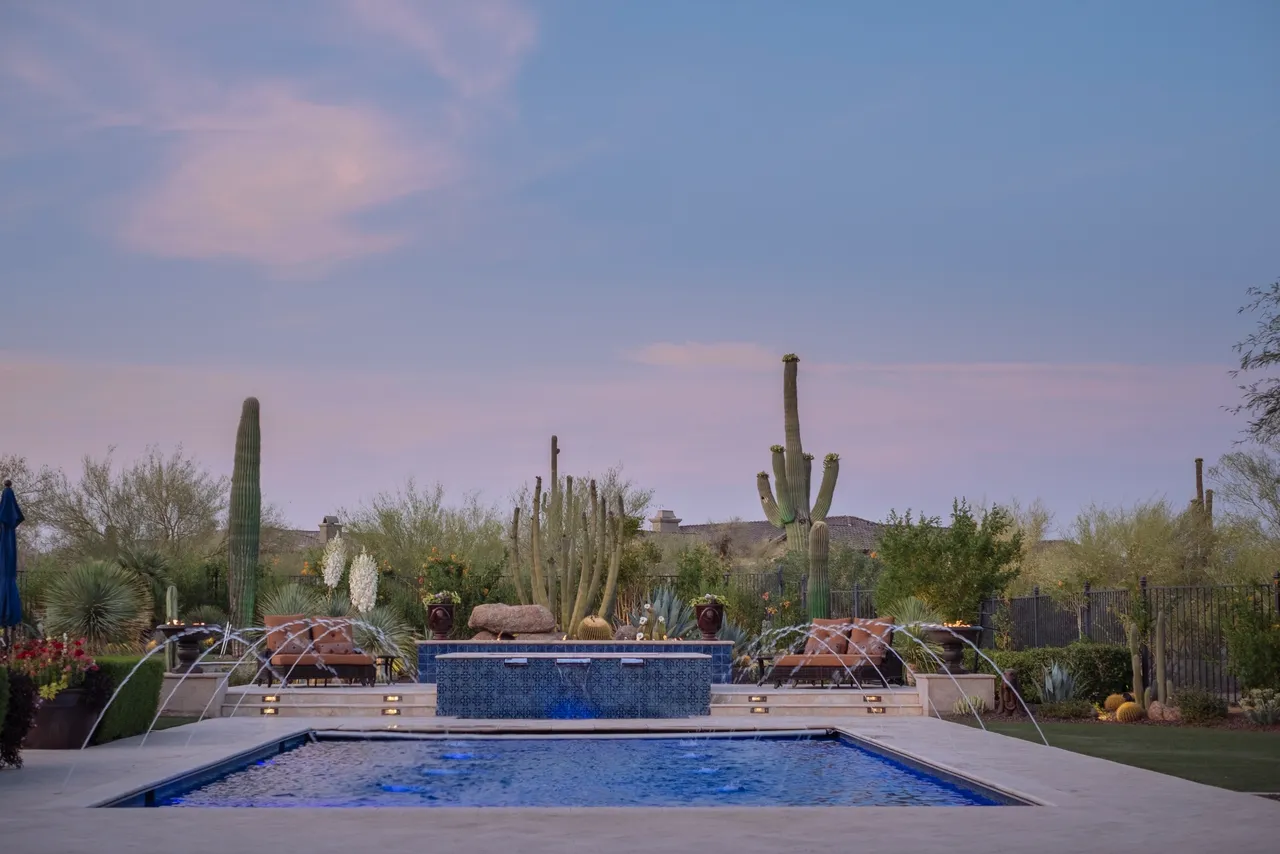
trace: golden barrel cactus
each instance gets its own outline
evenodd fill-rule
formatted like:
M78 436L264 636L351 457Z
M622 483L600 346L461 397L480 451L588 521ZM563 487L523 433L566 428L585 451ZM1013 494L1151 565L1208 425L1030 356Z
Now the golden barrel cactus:
M1117 722L1126 723L1136 722L1143 719L1145 714L1142 708L1138 703L1130 701L1124 703L1117 708L1115 714Z
M613 639L613 629L608 620L598 616L586 616L579 625L577 635L579 640L600 640L605 641Z
M1110 713L1114 713L1126 702L1125 697L1121 694L1111 694L1106 699L1104 703L1104 710Z

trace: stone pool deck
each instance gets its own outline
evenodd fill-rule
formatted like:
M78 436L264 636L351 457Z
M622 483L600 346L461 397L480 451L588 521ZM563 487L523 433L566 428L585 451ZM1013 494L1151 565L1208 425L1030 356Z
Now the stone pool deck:
M222 718L155 733L141 747L135 738L77 753L28 751L26 769L0 771L0 849L71 854L181 849L188 854L289 850L320 852L459 850L531 854L647 850L658 840L713 852L833 852L869 844L901 851L1076 853L1105 846L1188 854L1210 851L1250 854L1275 851L1280 830L1280 803L1203 785L925 717L846 718L787 716L784 720L700 719L625 722L632 728L656 732L680 729L760 731L813 727L840 729L1046 805L1037 807L948 808L492 809L429 808L194 810L84 808L307 729L455 733L545 731L587 733L617 727L617 721L463 721L445 718L400 718L395 721L332 717L323 720L267 717Z

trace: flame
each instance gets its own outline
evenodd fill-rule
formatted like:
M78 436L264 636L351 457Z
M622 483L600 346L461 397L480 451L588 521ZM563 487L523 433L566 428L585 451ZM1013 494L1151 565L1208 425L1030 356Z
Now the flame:
M971 625L963 621L957 621L953 622L948 622L943 624L944 627L949 628L970 628Z

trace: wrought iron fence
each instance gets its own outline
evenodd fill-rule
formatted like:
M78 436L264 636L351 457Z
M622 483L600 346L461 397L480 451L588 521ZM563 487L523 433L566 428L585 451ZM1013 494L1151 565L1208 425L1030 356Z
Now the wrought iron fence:
M1166 622L1164 650L1168 677L1177 686L1197 686L1236 700L1240 688L1229 667L1226 633L1234 609L1245 601L1280 620L1280 572L1276 572L1272 584L1158 587L1148 586L1143 578L1137 590L1092 590L1088 585L1078 594L1046 595L1037 587L1031 596L989 600L983 606L982 623L986 628L982 645L1019 649L1063 646L1078 640L1123 644L1128 642L1123 617L1135 610L1134 596L1141 596L1152 614L1164 613ZM1154 637L1148 636L1142 640L1143 670L1151 672Z

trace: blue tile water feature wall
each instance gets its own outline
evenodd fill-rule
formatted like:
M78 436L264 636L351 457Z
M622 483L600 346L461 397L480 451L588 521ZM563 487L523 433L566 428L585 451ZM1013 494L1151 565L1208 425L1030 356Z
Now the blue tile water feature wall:
M729 684L732 680L732 641L633 641L627 642L595 641L432 641L418 641L418 683L437 683L436 656L442 654L472 652L500 652L515 656L533 653L553 653L567 657L597 653L610 653L642 656L655 653L689 653L710 655L711 659L710 680L712 684Z
M613 655L562 657L546 653L521 656L490 652L445 654L436 657L437 716L483 719L678 718L710 714L711 657L697 654Z

